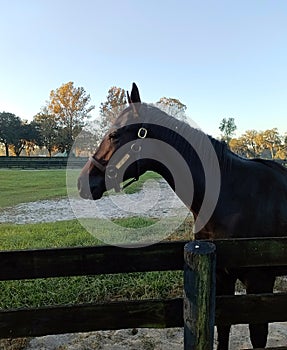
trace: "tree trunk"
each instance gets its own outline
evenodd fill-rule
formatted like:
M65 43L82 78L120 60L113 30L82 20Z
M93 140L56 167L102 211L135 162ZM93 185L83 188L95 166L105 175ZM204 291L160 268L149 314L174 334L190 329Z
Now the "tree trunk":
M8 143L5 143L5 145L6 157L9 157L9 147Z

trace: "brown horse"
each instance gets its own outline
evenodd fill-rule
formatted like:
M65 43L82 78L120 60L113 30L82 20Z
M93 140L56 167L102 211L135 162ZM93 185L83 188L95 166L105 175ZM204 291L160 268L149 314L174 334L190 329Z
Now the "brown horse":
M141 103L138 88L133 84L128 107L118 117L110 130L105 136L97 150L84 167L78 180L79 194L84 198L99 199L107 189L114 188L118 191L122 182L127 180L136 181L140 175L149 170L161 174L193 213L197 221L196 238L201 239L284 236L287 232L287 169L272 161L257 159L246 159L233 154L225 144L184 123L173 118L155 107ZM217 295L229 295L234 293L236 279L240 279L245 284L247 293L268 293L273 291L275 275L263 269L254 268L242 271L236 269L229 271L225 269L217 272ZM266 346L268 331L268 324L249 324L250 335L253 348L262 348ZM218 331L218 349L223 350L228 349L230 326L219 326Z

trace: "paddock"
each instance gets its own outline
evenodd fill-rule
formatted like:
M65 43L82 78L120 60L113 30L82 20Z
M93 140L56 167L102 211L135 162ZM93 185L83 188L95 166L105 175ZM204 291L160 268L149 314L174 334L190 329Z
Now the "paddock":
M1 310L0 315L0 338L7 338L26 337L77 332L131 328L159 328L182 327L186 324L186 317L183 306L187 298L176 298L174 299L164 299L123 301L107 303L91 303L87 304L54 306L36 308ZM110 246L101 246L77 248L64 248L35 250L1 251L0 256L1 265L0 280L12 280L87 275L152 271L182 270L186 264L184 260L184 248L188 241L160 243L142 248L130 247L126 249ZM287 275L287 238L219 240L213 241L216 248L216 268L223 266L244 268L257 267L262 267L276 270L276 275ZM214 297L214 316L211 315L208 319L212 326L220 324L243 324L253 322L282 322L287 321L287 293L225 296ZM191 348L185 339L185 349L197 349L209 348L201 342L210 343L211 339L203 339L199 337ZM214 290L215 284L207 287ZM207 243L203 240L200 244Z

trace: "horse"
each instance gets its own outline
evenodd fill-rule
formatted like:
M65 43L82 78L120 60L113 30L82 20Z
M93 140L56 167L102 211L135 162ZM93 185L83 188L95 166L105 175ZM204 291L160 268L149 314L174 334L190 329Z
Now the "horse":
M78 190L82 198L97 200L102 197L103 193L112 188L120 192L121 183L128 181L125 186L135 181L146 171L153 171L159 173L188 207L198 222L195 234L195 239L221 239L228 238L277 237L287 235L287 169L276 162L269 160L244 158L233 153L225 143L217 140L200 130L172 117L154 106L142 103L137 85L133 83L131 94L127 93L129 105L118 116L96 151L83 168L78 179ZM217 271L216 282L216 295L232 295L235 291L235 283L238 278L245 285L247 293L272 293L276 275L262 268L251 268L243 270L237 269ZM268 324L249 324L251 344L255 348L264 348L267 342ZM228 350L230 325L217 326L218 350ZM176 153L172 156L171 148ZM201 210L205 204L205 210Z

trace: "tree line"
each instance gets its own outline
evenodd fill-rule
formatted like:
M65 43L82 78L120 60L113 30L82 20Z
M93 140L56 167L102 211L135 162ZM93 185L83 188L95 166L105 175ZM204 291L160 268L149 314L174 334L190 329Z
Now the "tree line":
M86 151L93 151L109 127L116 117L127 105L126 93L124 89L117 87L111 87L108 92L106 101L101 103L99 110L99 119L91 121L91 111L95 109L95 106L90 104L92 98L87 93L83 87L75 87L73 82L69 82L64 84L57 89L50 92L49 101L43 106L38 114L34 116L33 121L29 122L9 112L4 112L0 113L0 143L4 144L6 156L13 155L19 156L24 149L29 156L36 147L45 148L50 156L55 152L64 152L69 155L75 140L78 136L84 139L81 144L86 147ZM164 97L157 102L158 106L162 106L175 114L182 119L186 118L185 113L187 107L178 100Z
M5 147L5 152L6 156L13 155L19 156L24 149L29 156L36 146L46 148L50 156L53 151L65 152L69 153L76 137L85 125L90 116L89 113L95 108L90 103L91 98L82 87L75 87L72 81L63 85L59 88L51 91L49 101L43 106L38 114L34 117L32 123L24 120L12 113L4 112L0 113L0 141Z
M91 112L96 108L91 103L91 97L83 87L76 87L73 82L67 82L57 89L51 91L48 100L31 122L24 120L10 112L0 112L0 142L4 147L6 156L12 155L19 156L24 149L29 156L37 148L45 148L51 158L53 152L64 152L68 155L71 151L73 145L76 138L80 138L81 149L75 154L80 156L81 152L90 153L94 151L101 139L120 112L128 106L125 89L113 86L108 91L106 100L99 105L99 118L91 121ZM287 136L280 135L276 128L260 132L253 130L248 131L239 138L233 138L236 127L234 118L223 118L220 124L221 140L227 143L232 151L246 157L250 157L287 158ZM177 99L163 97L154 104L169 114L181 120L187 121L186 111L187 106Z
M287 133L284 135L279 133L277 128L268 129L263 131L248 130L239 137L235 138L233 137L234 133L237 128L235 124L234 118L223 118L219 127L220 131L222 132L221 139L228 144L229 148L235 153L248 158L263 158L278 159L285 160L287 157Z

